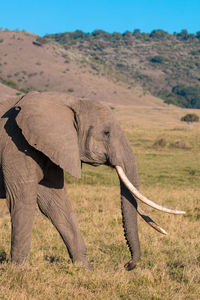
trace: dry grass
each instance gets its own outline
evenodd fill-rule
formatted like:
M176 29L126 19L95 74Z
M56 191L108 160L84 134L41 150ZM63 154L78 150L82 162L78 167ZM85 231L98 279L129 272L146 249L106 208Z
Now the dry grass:
M125 120L118 110L118 117L122 122L135 151L139 167L140 183L140 188L144 193L157 202L173 208L186 209L187 216L174 216L161 213L144 207L150 214L169 234L165 237L154 231L139 218L139 228L142 256L137 268L131 272L127 272L123 269L123 265L129 258L129 253L124 240L121 220L118 179L113 171L105 167L94 168L86 166L83 172L83 179L78 183L67 175L66 179L70 182L68 190L74 208L78 217L79 223L88 248L88 256L94 267L94 271L87 271L77 266L73 266L70 261L64 245L57 232L46 218L37 211L35 221L31 251L27 264L21 268L15 268L11 267L9 256L10 242L10 228L8 211L4 201L0 201L0 257L2 261L0 265L0 299L18 300L25 299L156 299L198 299L200 294L200 245L199 241L200 231L199 185L200 173L200 155L199 124L190 129L174 118L165 117L166 125L159 126L160 118L151 123L151 112L145 121L130 118ZM169 146L178 140L183 140L191 145L190 149L179 149ZM152 146L158 138L164 138L167 142L167 146L157 150ZM4 260L6 255L8 262Z

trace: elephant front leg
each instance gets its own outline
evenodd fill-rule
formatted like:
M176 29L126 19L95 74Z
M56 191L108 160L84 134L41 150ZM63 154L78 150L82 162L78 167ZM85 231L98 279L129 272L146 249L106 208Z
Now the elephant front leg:
M11 220L11 257L12 263L17 264L23 264L26 260L30 249L32 233L32 228L34 219L34 215L36 204L36 193L31 192L31 187L28 182L27 185L23 187L21 187L20 191L15 191L14 195L12 189L12 193L7 192L7 202L10 210Z
M65 189L52 189L42 185L41 184L39 188L38 199L38 203L39 207L43 214L49 218L60 234L68 250L71 259L73 263L77 263L82 265L87 268L91 268L86 256L86 249L84 241L78 226L78 224L70 203L67 197Z

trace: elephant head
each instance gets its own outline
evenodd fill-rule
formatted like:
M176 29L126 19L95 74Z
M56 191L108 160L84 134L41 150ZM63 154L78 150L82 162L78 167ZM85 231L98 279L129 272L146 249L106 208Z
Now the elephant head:
M131 260L124 266L128 270L133 269L140 256L140 248L138 236L137 219L137 212L153 227L162 233L167 233L142 211L137 202L138 199L157 209L171 213L181 214L185 212L166 209L156 204L141 194L138 190L138 182L137 167L135 157L127 138L109 108L100 103L87 100L80 100L65 94L49 92L43 93L33 92L23 97L15 106L17 113L16 121L24 136L30 145L44 154L54 163L75 177L80 178L81 174L81 163L86 163L95 166L104 164L111 167L116 170L119 176L121 191L121 199L122 217L125 236L131 255Z

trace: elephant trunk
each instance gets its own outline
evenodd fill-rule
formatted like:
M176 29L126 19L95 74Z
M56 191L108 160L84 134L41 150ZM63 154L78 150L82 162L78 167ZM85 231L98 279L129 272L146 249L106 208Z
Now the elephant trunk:
M120 141L117 146L118 151L115 154L111 162L113 166L115 166L117 172L120 180L121 197L122 220L123 224L125 237L131 254L131 260L125 264L125 269L129 271L133 269L140 257L140 245L138 236L137 215L137 211L145 221L152 227L159 232L163 234L167 234L168 233L157 224L148 216L145 213L138 205L137 200L139 200L152 207L161 211L174 214L185 214L184 211L175 210L164 207L157 204L147 198L141 194L138 190L138 180L137 167L135 157L130 145L126 137L122 135L119 140Z
M125 238L131 254L131 260L127 263L124 266L127 271L131 270L136 267L136 262L139 260L140 256L140 246L138 234L137 217L137 202L135 198L130 192L120 177L121 202L122 218ZM130 181L136 186L138 186L138 182L137 169L135 159L134 160L132 156L132 159L127 161L128 164L125 163L123 167Z
M131 254L131 260L124 266L126 270L131 270L136 267L136 263L140 257L140 246L138 234L137 217L137 203L136 199L129 190L119 175L121 195L121 197L122 222L123 224L125 238ZM118 131L118 135L121 132L120 139L119 137L116 144L112 145L111 149L117 149L117 151L111 151L109 158L111 165L115 167L120 166L124 171L129 180L134 186L138 188L138 178L136 161L133 152L129 143L125 135L119 130Z

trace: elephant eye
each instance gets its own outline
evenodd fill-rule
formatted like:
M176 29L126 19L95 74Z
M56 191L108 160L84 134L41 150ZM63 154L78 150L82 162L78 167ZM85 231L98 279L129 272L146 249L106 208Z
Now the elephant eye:
M110 137L110 131L109 130L105 130L104 133L104 134L106 137Z

